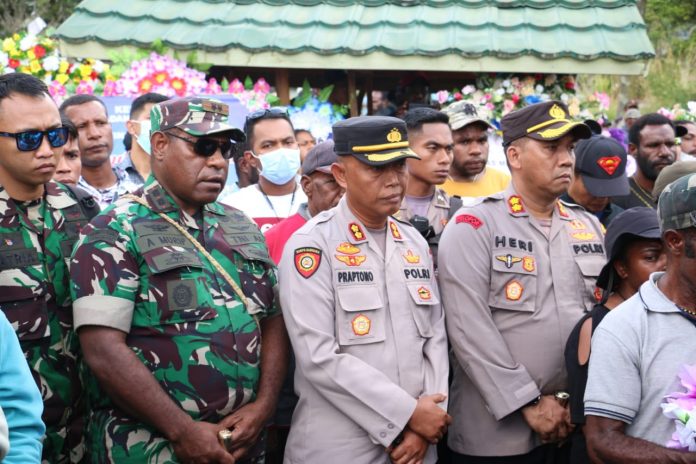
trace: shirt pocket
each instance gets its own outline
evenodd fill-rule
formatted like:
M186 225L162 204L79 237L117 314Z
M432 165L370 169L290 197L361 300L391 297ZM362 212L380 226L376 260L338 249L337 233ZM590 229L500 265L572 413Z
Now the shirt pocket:
M164 252L159 248L143 254L146 263L149 269L148 282L142 293L147 292L148 300L152 303L146 317L148 323L156 325L203 321L213 319L217 316L203 264L197 254L190 250L168 250Z
M412 307L414 320L420 336L424 338L429 338L433 336L432 317L433 306L438 305L439 301L430 284L407 284L408 292L414 304Z
M590 311L597 301L595 296L596 282L599 275L605 263L603 257L589 256L576 256L574 259L580 271L579 275L580 281L581 297L586 307L586 311Z
M0 291L0 308L14 328L18 338L22 342L39 340L50 336L50 329L48 321L48 308L45 296L35 296L30 285L39 285L29 274L21 269L8 269L0 272L0 282L2 282L2 291ZM10 283L15 285L6 285Z
M518 250L511 251L497 250L492 258L491 275L491 280L488 305L492 308L513 311L534 312L535 308L537 288L537 266L536 259L533 255L520 254Z
M346 286L337 288L339 306L336 317L338 340L340 345L357 345L381 342L385 340L385 310L379 290L376 286Z

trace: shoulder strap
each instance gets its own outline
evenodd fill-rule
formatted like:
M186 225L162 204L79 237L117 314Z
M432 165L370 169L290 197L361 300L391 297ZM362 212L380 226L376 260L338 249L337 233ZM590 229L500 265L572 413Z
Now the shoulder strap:
M196 248L213 266L223 277L233 289L235 293L240 299L245 308L249 308L247 299L240 287L223 267L185 228L165 214L160 212L158 215L163 219L173 226L193 244ZM153 211L147 202L141 198L131 194L121 195L121 197L135 202ZM258 325L259 321L255 313L253 316Z
M66 187L70 195L77 201L88 220L90 220L100 212L100 207L91 195L79 187L69 184L60 184Z
M450 206L448 216L448 220L452 218L456 212L456 211L462 207L463 203L461 197L457 196L451 196L449 200L450 200Z

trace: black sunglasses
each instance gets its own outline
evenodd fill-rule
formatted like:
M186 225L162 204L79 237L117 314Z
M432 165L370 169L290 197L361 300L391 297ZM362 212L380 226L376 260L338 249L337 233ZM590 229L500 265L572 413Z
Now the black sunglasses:
M250 113L246 117L244 127L244 131L246 134L250 123L251 123L269 116L281 117L289 120L289 116L288 109L284 107L275 107L271 108L265 109L255 111Z
M33 151L38 149L42 144L44 135L46 136L51 147L56 148L64 146L68 140L69 132L67 127L59 127L44 131L36 130L30 130L17 133L0 132L0 136L11 137L15 138L18 151Z
M169 132L163 132L168 136L174 137L187 142L192 143L195 154L205 157L210 157L214 155L219 148L223 158L227 160L231 159L237 152L237 145L235 141L230 139L223 142L210 138L202 137L195 140L177 135Z

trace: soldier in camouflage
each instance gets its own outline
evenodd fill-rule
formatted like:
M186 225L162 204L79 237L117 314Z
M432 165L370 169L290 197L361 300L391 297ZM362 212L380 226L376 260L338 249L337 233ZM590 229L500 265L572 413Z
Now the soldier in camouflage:
M67 138L67 130L62 127L58 109L40 80L25 74L0 75L0 196L0 307L14 328L44 402L43 420L47 426L43 447L43 462L54 464L79 461L81 457L81 436L80 383L77 373L78 342L73 331L68 265L71 251L80 230L89 221L80 204L64 185L51 181Z
M240 211L217 203L236 144L244 141L243 133L228 124L228 106L220 102L196 97L159 102L151 111L152 174L134 195L123 197L93 220L83 233L73 255L71 277L75 324L90 373L85 383L89 418L86 434L86 454L90 463L234 463L263 461L262 427L272 414L287 364L287 338L276 295L276 272L257 226ZM227 448L217 438L224 429L232 430L231 443Z

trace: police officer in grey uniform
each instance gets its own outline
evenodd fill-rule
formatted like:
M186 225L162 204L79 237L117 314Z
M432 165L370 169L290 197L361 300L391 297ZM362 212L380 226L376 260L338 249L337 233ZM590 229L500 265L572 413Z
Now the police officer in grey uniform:
M552 101L529 106L508 115L502 119L503 140L513 181L506 191L480 199L475 205L460 209L446 227L439 248L439 279L449 338L455 355L454 372L449 408L453 423L449 430L448 444L460 463L545 463L553 449L571 430L564 392L567 388L567 377L564 366L564 345L575 323L592 306L595 280L605 261L601 227L596 218L580 207L558 200L572 182L575 140L591 136L588 126L570 120L564 103Z
M332 173L346 193L337 207L316 216L294 234L285 246L279 272L281 304L296 358L295 388L300 398L293 418L285 455L285 463L322 464L329 462L358 464L436 462L435 444L442 437L449 419L445 411L448 373L447 343L442 310L427 243L412 226L389 216L398 211L404 194L407 175L405 159L418 157L409 149L404 121L389 117L365 116L342 121L333 126L335 146L340 161L332 166Z

